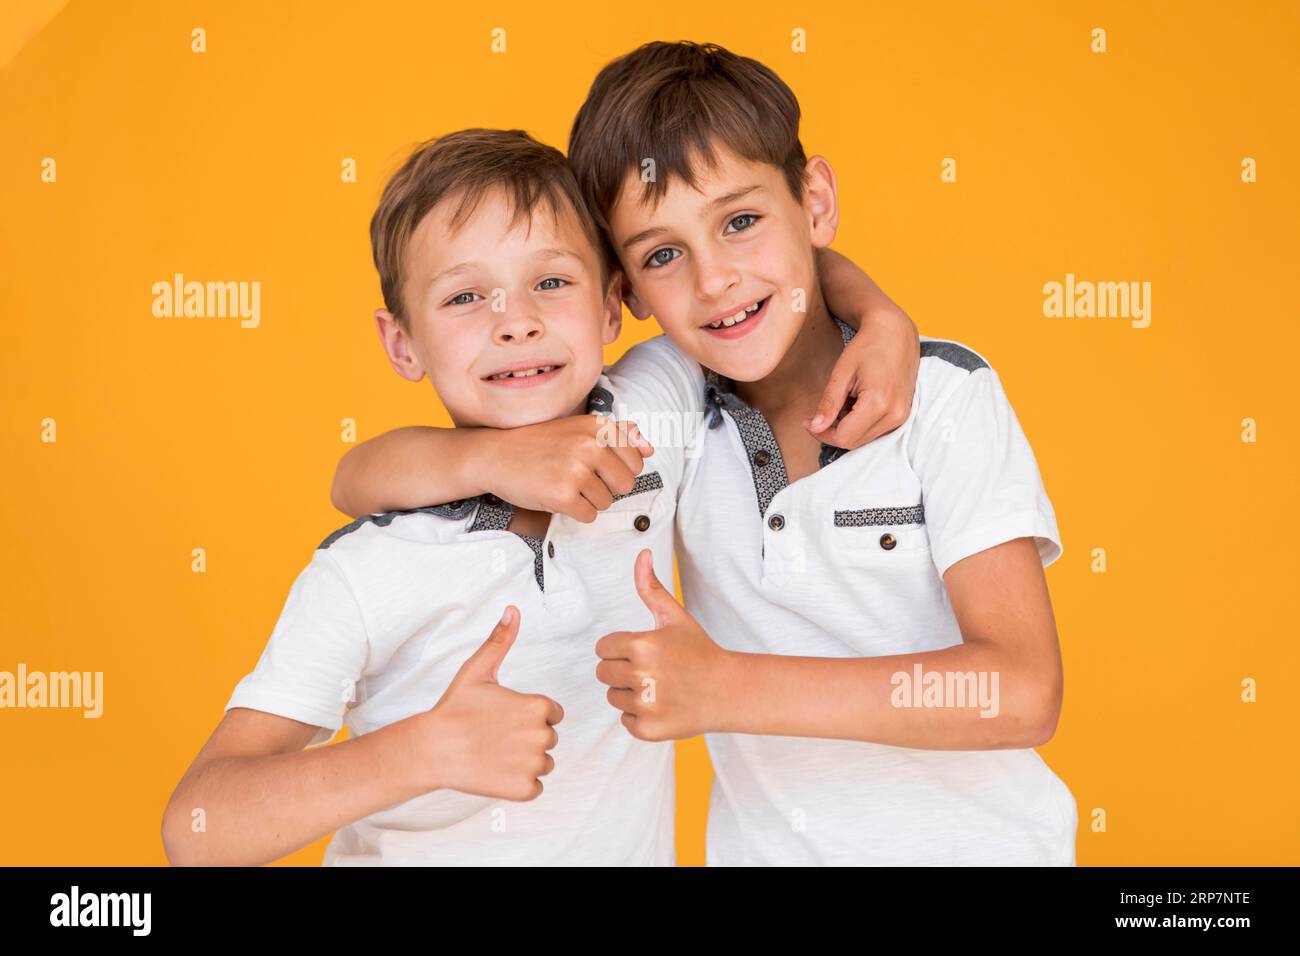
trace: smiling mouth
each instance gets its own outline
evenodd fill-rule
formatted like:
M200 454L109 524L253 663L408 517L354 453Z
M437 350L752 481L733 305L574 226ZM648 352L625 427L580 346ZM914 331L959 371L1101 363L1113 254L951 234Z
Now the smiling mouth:
M500 381L511 379L528 378L546 374L557 370L563 366L557 365L542 365L526 369L498 373L485 377L485 381Z
M744 322L760 310L770 296L756 301L749 306L732 315L706 325L705 328L717 330L731 327Z

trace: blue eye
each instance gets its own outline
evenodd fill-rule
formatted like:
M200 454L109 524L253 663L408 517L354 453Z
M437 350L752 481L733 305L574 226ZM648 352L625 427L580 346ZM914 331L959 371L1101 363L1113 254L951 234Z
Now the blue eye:
M652 252L644 264L645 268L658 268L667 264L677 258L680 254L677 250L665 247Z
M536 288L545 291L554 290L570 283L566 280L556 277L551 277L541 281ZM548 283L559 283L555 285L548 285Z
M760 217L754 214L741 214L732 218L727 225L730 232L731 227L737 223L744 221L744 224L736 228L735 233L753 227L751 226L758 221Z
M477 293L469 292L464 292L458 294L450 299L446 304L449 305L461 305L468 304L477 298L481 298Z

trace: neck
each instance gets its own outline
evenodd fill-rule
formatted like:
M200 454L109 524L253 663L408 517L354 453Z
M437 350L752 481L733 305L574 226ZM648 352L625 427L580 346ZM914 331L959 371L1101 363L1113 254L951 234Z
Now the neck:
M843 351L843 338L839 328L827 309L818 289L808 314L795 339L775 369L760 381L735 383L735 392L739 398L760 411L770 420L778 412L808 417L812 415L835 365Z

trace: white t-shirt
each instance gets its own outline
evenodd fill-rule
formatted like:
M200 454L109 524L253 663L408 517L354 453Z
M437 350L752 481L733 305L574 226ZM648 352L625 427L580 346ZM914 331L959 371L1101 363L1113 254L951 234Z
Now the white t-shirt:
M956 560L1018 537L1033 536L1045 567L1062 553L1055 518L1030 448L994 370L978 354L958 343L921 336L922 357L910 416L903 426L852 452L823 446L820 470L788 485L779 448L764 417L661 337L637 347L616 368L659 367L685 414L704 406L710 421L690 454L678 514L678 559L685 606L719 645L735 651L799 656L864 657L926 652L963 642L941 576ZM1033 749L938 751L832 739L711 733L705 736L715 773L707 835L709 865L1072 865L1077 821L1074 797ZM839 322L846 343L854 330Z
M323 865L671 865L675 862L673 744L638 741L626 731L596 675L595 641L610 631L653 627L653 618L634 590L633 565L640 548L653 548L658 577L673 580L673 519L685 454L680 445L655 443L656 455L646 460L634 488L588 524L555 514L544 539L528 539L506 529L513 507L492 495L437 506L361 518L327 538L298 577L256 668L239 682L226 706L250 708L318 725L312 745L327 742L345 721L355 737L433 707L465 660L481 645L511 602L521 610L519 635L497 672L503 687L550 696L564 707L553 772L543 778L544 792L534 801L514 802L440 789L388 808L340 829L328 845ZM657 407L658 384L610 371L593 391L588 409L621 417Z

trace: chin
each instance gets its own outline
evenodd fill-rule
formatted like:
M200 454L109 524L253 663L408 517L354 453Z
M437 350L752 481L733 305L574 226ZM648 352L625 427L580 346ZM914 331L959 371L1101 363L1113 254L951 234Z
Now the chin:
M480 422L483 426L503 429L524 427L558 419L570 415L579 400L553 396L531 398L521 395L496 403L496 407L485 409Z
M770 342L757 341L740 347L724 349L707 347L696 357L700 364L731 380L739 382L755 382L766 378L779 364L785 352L775 350ZM705 343L710 346L714 343Z

